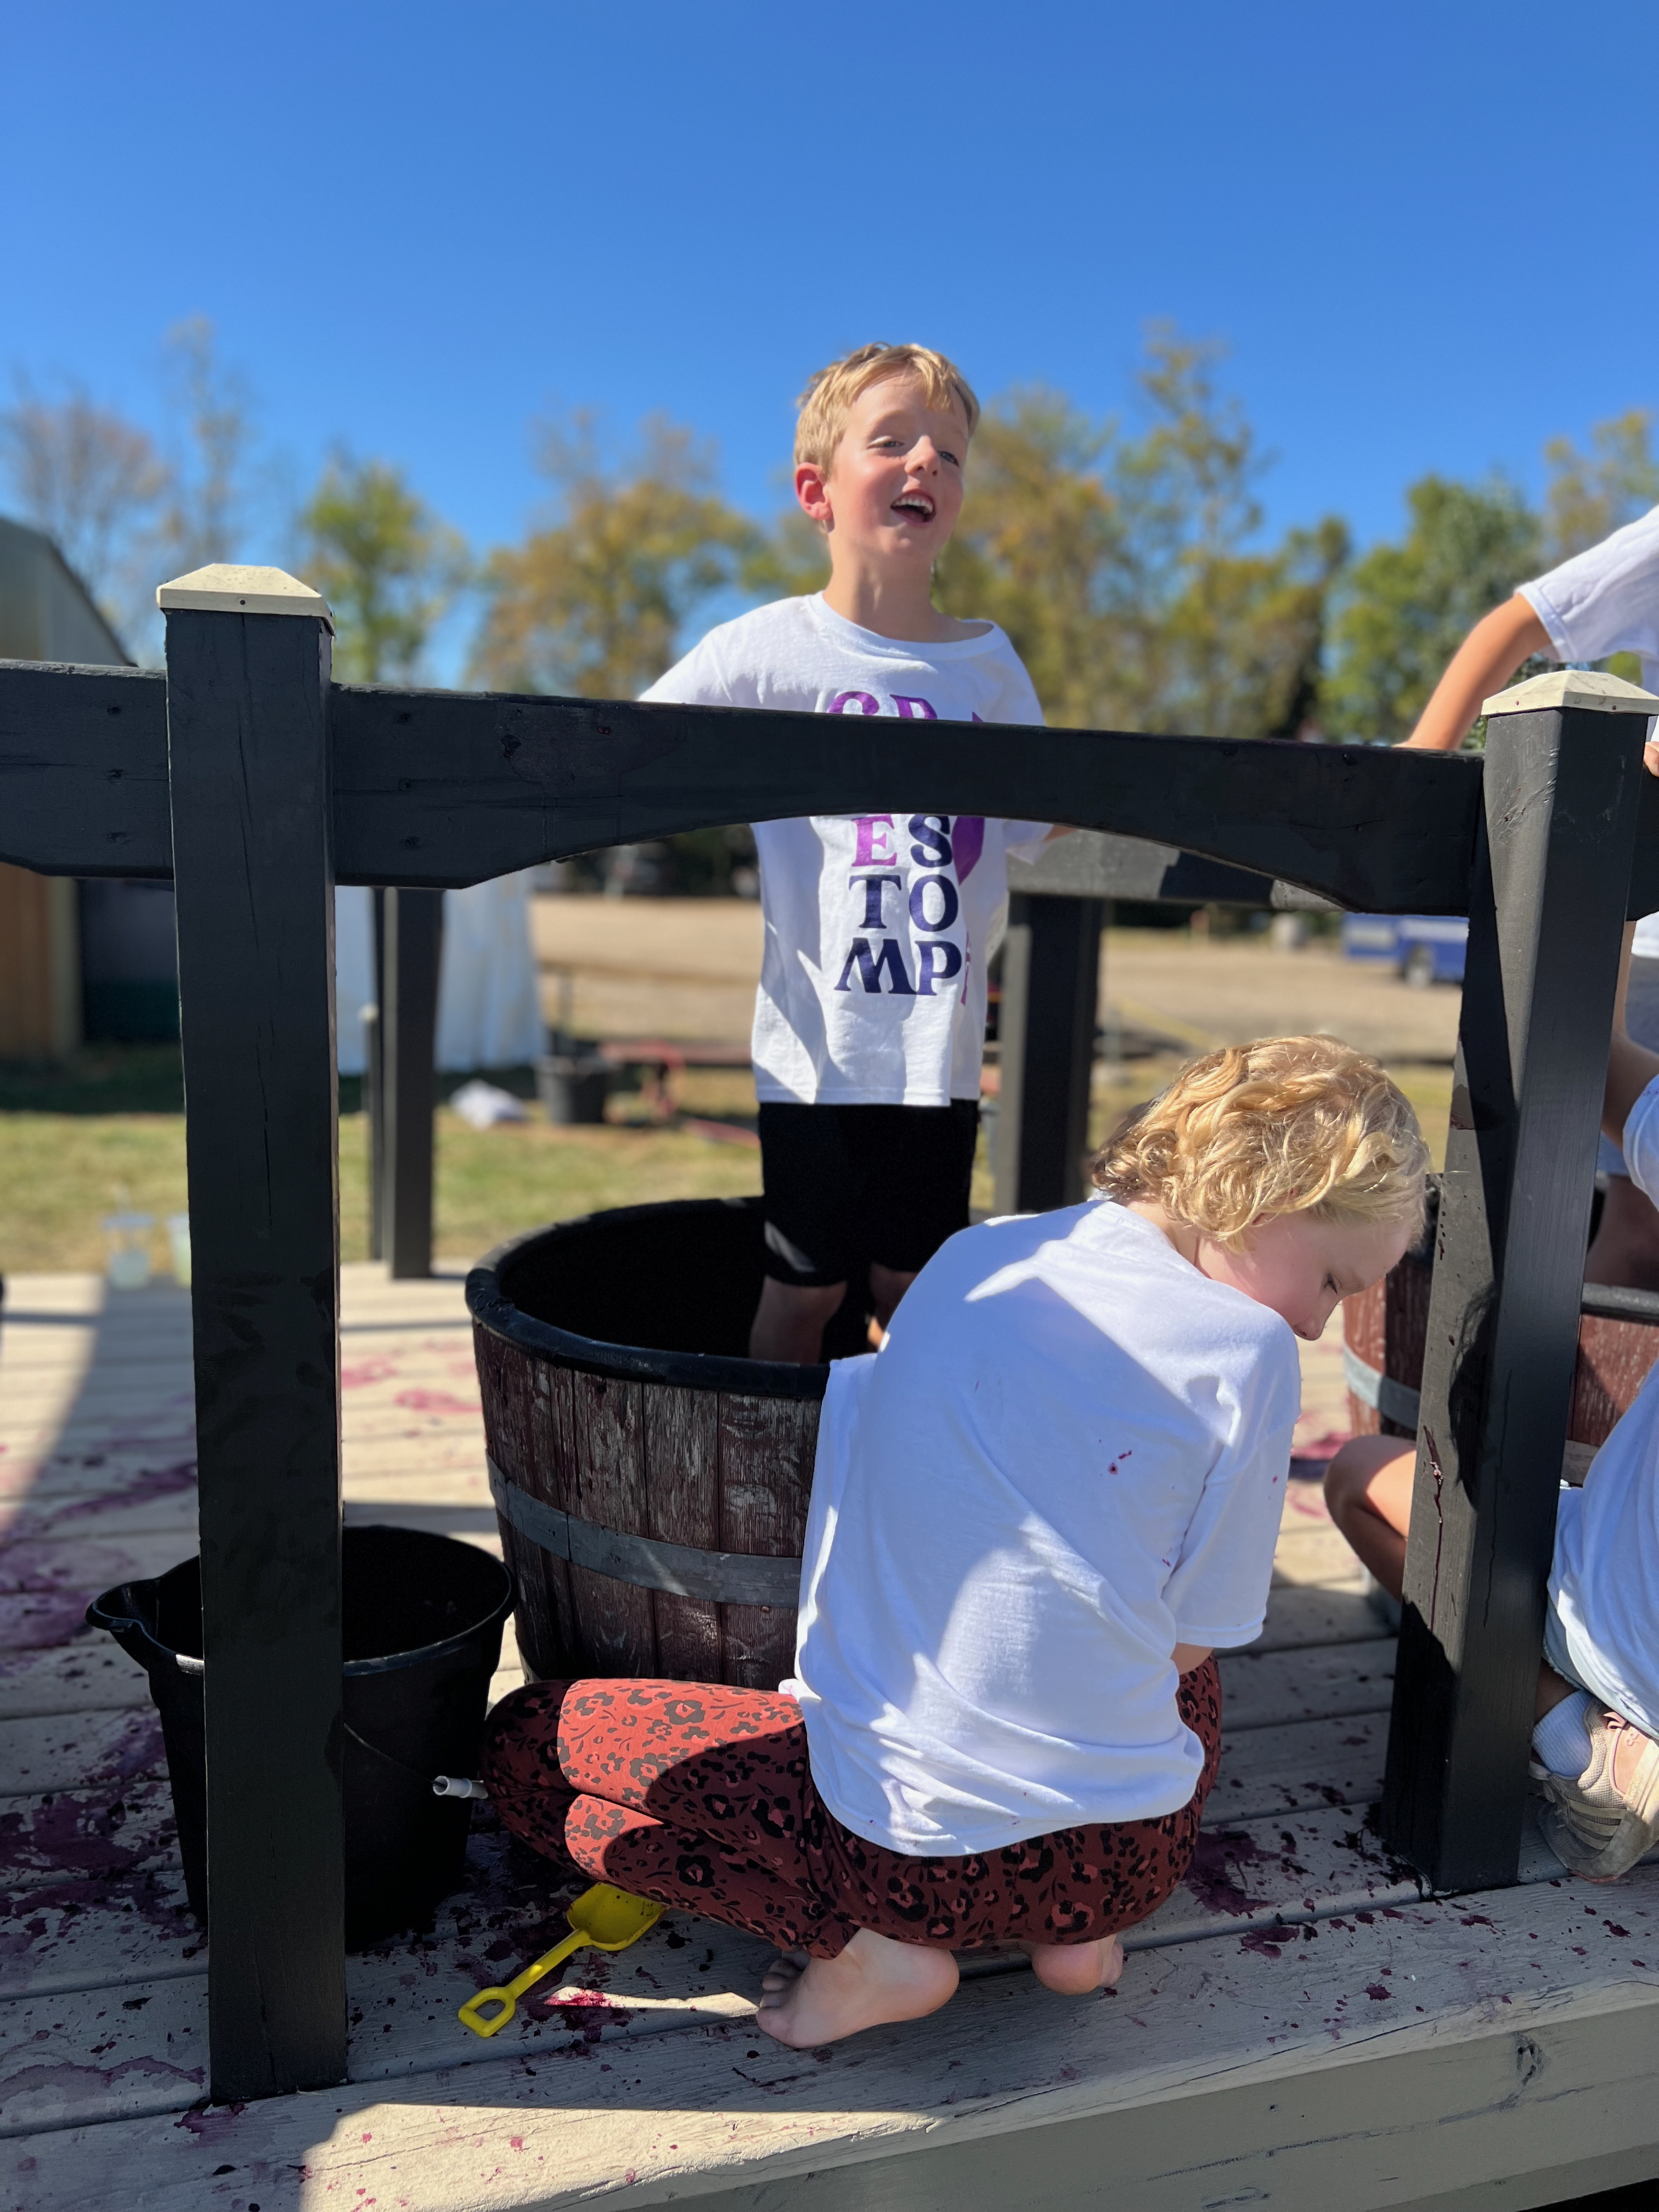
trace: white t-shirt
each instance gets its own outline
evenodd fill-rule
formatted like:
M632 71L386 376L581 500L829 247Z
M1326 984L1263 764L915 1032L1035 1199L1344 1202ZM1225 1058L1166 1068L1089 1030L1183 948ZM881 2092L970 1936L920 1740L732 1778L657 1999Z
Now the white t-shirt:
M882 1352L833 1366L820 1425L805 1554L795 1678L782 1686L802 1704L814 1782L836 1817L859 1836L905 1855L963 1856L1073 1826L1164 1815L1189 1802L1202 1768L1202 1747L1177 1716L1174 1645L1240 1646L1256 1637L1263 1620L1301 1389L1296 1339L1282 1317L1190 1267L1154 1226L1115 1203L1096 1200L1052 1213L990 1221L950 1238L909 1288Z
M987 965L1006 913L1006 854L1034 853L1048 832L1046 823L903 813L790 819L757 824L765 944L751 1047L757 1097L766 1102L936 1105L978 1097L987 1005ZM945 720L1040 724L1042 714L1028 675L1000 629L952 644L896 642L842 619L815 595L774 602L716 629L642 695L645 701Z
M1600 543L1518 589L1543 623L1556 658L1564 662L1593 662L1625 651L1639 656L1644 688L1659 694L1659 506ZM1642 957L1659 957L1659 913L1640 919L1634 939L1634 951Z
M1659 1365L1656 1365L1595 1457L1582 1490L1562 1486L1549 1592L1573 1666L1616 1711L1651 1735L1659 1736ZM1631 1178L1647 1196L1659 1203L1659 1078L1635 1102L1622 1133L1623 1152Z

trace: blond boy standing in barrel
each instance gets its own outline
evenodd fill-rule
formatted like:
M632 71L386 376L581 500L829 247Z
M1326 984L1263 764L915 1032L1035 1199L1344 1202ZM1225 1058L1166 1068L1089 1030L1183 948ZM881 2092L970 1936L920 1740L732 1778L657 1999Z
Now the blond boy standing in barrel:
M766 1279L750 1334L752 1358L816 1362L826 1324L866 1270L876 1320L884 1328L912 1279L948 1236L968 1224L987 1000L987 963L1002 927L1007 854L1032 853L1050 832L1046 823L894 811L756 824L765 936L752 1044L764 1185ZM932 571L957 520L978 403L959 369L930 348L871 344L820 371L802 398L796 440L795 495L825 537L832 574L823 592L766 605L713 631L642 696L648 701L921 720L1040 724L1042 713L1027 672L995 623L956 620L933 605Z

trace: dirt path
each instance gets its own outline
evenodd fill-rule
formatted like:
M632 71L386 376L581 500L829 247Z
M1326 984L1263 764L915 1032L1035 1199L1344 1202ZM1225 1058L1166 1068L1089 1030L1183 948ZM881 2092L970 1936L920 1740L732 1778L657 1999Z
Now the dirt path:
M1185 931L1112 931L1103 947L1101 1007L1136 1025L1159 1030L1181 1047L1199 1048L1277 1031L1328 1030L1392 1061L1449 1061L1455 1041L1460 994L1453 988L1413 990L1392 975L1345 960L1325 941L1284 953L1254 938L1206 942ZM548 1018L557 1018L562 969L573 978L574 1025L584 1033L742 1041L748 1036L763 945L760 908L751 901L547 896L534 901L532 927Z

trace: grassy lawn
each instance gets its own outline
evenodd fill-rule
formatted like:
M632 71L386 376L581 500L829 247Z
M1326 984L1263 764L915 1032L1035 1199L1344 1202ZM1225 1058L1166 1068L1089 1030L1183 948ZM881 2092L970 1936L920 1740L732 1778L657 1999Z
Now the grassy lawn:
M128 1206L161 1217L186 1206L184 1137L176 1054L163 1048L107 1048L53 1071L0 1069L0 1271L97 1269L105 1263L101 1216ZM562 1129L538 1119L476 1132L445 1107L437 1115L436 1249L447 1257L476 1257L500 1240L541 1223L608 1206L681 1197L738 1195L760 1189L760 1156L755 1146L641 1121L643 1101L627 1094L611 1102L615 1121L604 1127ZM340 1155L343 1258L367 1258L366 1119L356 1109L356 1085L343 1085ZM737 1131L752 1127L753 1096L745 1073L696 1070L686 1075L681 1102L687 1114ZM1158 1090L1179 1064L1174 1058L1128 1063L1109 1084L1097 1078L1090 1135L1097 1144L1122 1113ZM1450 1069L1408 1064L1394 1072L1421 1116L1438 1165L1443 1157L1450 1091ZM991 1205L991 1176L982 1139L973 1186L975 1206ZM158 1225L154 1256L161 1264L166 1243Z
M155 1261L165 1262L161 1216L186 1207L184 1129L177 1054L165 1048L107 1048L80 1054L63 1070L0 1068L0 1271L100 1269L106 1261L101 1216L127 1206L157 1216ZM436 1248L445 1257L475 1257L504 1238L544 1222L607 1206L668 1198L739 1194L760 1189L759 1152L755 1147L623 1118L616 1126L560 1129L538 1119L477 1132L443 1108L437 1115ZM340 1152L343 1258L367 1258L367 1119L357 1109L357 1085L343 1082ZM744 1105L752 1123L753 1100L745 1079L713 1071L686 1077L685 1110L741 1127ZM612 1106L621 1117L640 1113L640 1101L626 1094ZM510 1087L526 1091L528 1081L508 1077Z

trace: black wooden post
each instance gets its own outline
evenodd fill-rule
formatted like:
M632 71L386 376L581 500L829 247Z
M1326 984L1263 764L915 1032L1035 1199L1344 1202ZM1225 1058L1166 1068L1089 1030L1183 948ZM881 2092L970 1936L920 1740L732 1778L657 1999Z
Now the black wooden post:
M994 1137L994 1202L998 1212L1033 1212L1076 1203L1084 1194L1083 1167L1094 1051L1099 951L1105 903L1095 897L1017 893L1011 899L1009 925L1003 942L999 1026L999 1091Z
M433 1228L434 1053L443 893L404 888L385 893L381 991L381 1085L384 1159L381 1208L382 1244L392 1279L425 1278L431 1273Z
M328 611L318 595L276 570L208 568L160 590L167 617L167 744L185 1091L205 1675L210 2095L231 2101L338 2082L346 2071L343 1823L339 1774L342 1665L337 1348L338 1253Z
M366 1070L363 1103L368 1120L368 1176L369 1196L369 1258L378 1261L385 1257L386 1141L384 1045L386 1034L380 1011L385 1002L385 891L378 887L371 892L372 935L371 939L374 1000L372 1015L365 1009Z
M1565 1438L1607 1042L1640 796L1642 723L1622 700L1570 673L1538 678L1491 702L1481 839L1471 887L1468 954L1424 1371L1417 1469L1382 1817L1385 1838L1443 1891L1502 1884L1515 1878L1563 1445Z

